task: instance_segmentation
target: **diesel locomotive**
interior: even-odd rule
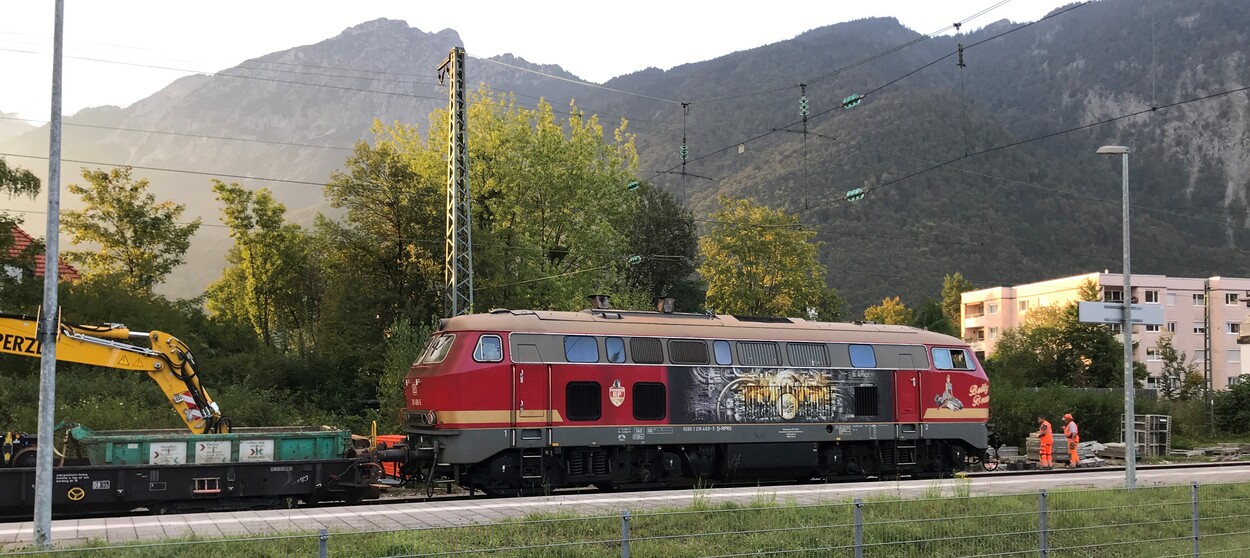
[[[962,469],[967,457],[986,454],[990,384],[971,347],[960,339],[915,328],[867,323],[828,323],[789,318],[677,313],[662,303],[659,311],[611,310],[599,296],[591,309],[579,312],[506,310],[443,319],[404,381],[407,424],[404,470],[427,485],[447,483],[490,494],[524,494],[566,487],[594,486],[606,489],[663,487],[684,478],[722,481],[939,475]]]

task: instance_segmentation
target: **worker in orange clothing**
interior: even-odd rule
[[[1038,416],[1039,432],[1038,430],[1040,444],[1039,449],[1040,468],[1045,469],[1053,469],[1053,430],[1050,422],[1043,416]]]
[[[1062,417],[1065,423],[1064,432],[1067,442],[1069,457],[1069,461],[1068,468],[1074,468],[1078,466],[1079,460],[1077,449],[1079,442],[1079,429],[1071,414],[1066,414]]]

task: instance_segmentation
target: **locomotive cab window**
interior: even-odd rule
[[[857,368],[876,368],[876,356],[873,347],[869,345],[859,345],[853,344],[849,346],[849,354],[852,367]]]
[[[595,421],[600,419],[602,415],[602,404],[601,387],[599,382],[569,382],[566,386],[566,411],[570,421]]]
[[[498,362],[502,361],[502,343],[501,338],[497,335],[482,335],[479,339],[473,355],[474,360],[478,362]]]
[[[932,350],[934,366],[940,370],[974,370],[973,362],[965,349],[958,349],[936,348]]]
[[[613,363],[624,363],[626,359],[625,347],[622,339],[618,337],[608,337],[605,341],[608,362]]]
[[[430,348],[422,362],[423,364],[440,363],[447,357],[455,338],[455,334],[446,334],[439,337],[432,343]]]
[[[728,341],[721,340],[713,341],[713,347],[716,364],[719,365],[727,366],[732,364],[732,354],[730,345]]]
[[[580,363],[593,363],[599,361],[599,355],[598,346],[595,338],[587,336],[570,336],[564,337],[565,355],[567,362]]]
[[[663,420],[666,416],[666,387],[663,383],[639,382],[633,385],[633,415],[635,420]]]

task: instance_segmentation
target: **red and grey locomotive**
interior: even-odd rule
[[[775,478],[796,479],[938,474],[962,468],[967,455],[985,453],[990,396],[987,376],[968,345],[957,338],[913,328],[865,323],[827,323],[795,319],[595,309],[578,312],[503,310],[444,319],[404,381],[408,423],[407,471],[430,482],[437,478],[489,493],[519,493],[588,485],[610,488],[660,487],[682,478],[730,480]]]

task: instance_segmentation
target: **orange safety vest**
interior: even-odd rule
[[[1046,420],[1042,420],[1039,432],[1039,440],[1043,443],[1053,443],[1053,430],[1050,422]]]

